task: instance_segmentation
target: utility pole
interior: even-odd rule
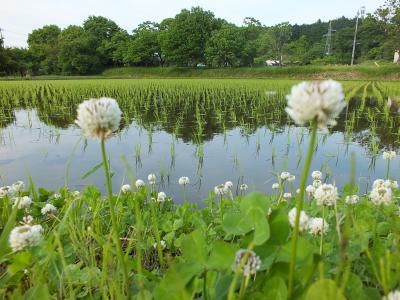
[[[356,24],[355,28],[353,44],[352,55],[351,61],[351,65],[355,64],[354,63],[355,50],[356,44],[357,35],[359,19],[364,17],[365,11],[365,6],[362,6],[357,12]]]
[[[324,35],[324,37],[326,37],[325,51],[324,51],[327,56],[331,55],[332,53],[332,33],[336,31],[334,30],[332,30],[332,25],[330,20],[327,34]]]

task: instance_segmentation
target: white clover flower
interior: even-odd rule
[[[310,233],[316,236],[317,235],[325,234],[328,232],[329,228],[329,224],[322,218],[310,218],[309,221],[308,228]]]
[[[299,227],[299,232],[301,232],[307,229],[308,227],[309,218],[307,214],[303,211],[300,212]],[[288,216],[289,222],[292,227],[296,226],[295,225],[296,213],[296,206],[289,211]]]
[[[257,256],[255,252],[251,250],[243,249],[241,249],[236,252],[235,261],[232,267],[233,271],[237,271],[243,272],[243,276],[248,276],[256,274],[257,270],[259,270],[261,266],[261,260],[259,256]]]
[[[248,189],[248,185],[244,183],[240,185],[239,188],[241,191],[246,191]]]
[[[322,172],[318,170],[314,170],[316,171],[313,171],[311,175],[314,181],[315,180],[321,180],[322,178]]]
[[[22,181],[18,181],[11,185],[13,186],[11,187],[14,192],[19,193],[17,192],[22,192],[24,190],[25,186],[24,182]]]
[[[162,249],[165,249],[167,246],[166,241],[164,240],[160,240],[160,244]],[[153,244],[153,248],[156,249],[157,249],[157,242],[156,242]]]
[[[103,97],[98,99],[90,99],[83,102],[78,106],[77,113],[77,119],[75,122],[82,130],[85,136],[88,137],[106,139],[119,128],[122,113],[115,99]]]
[[[156,182],[156,178],[155,174],[149,174],[148,176],[148,180],[151,185],[155,184]]]
[[[181,185],[185,186],[190,183],[190,181],[189,177],[185,176],[181,176],[183,177],[180,177],[178,181],[179,185]]]
[[[280,188],[280,187],[279,183],[273,183],[272,185],[272,189],[275,189],[276,190]]]
[[[322,184],[316,189],[314,193],[314,197],[316,200],[317,205],[322,206],[320,205],[330,206],[334,206],[338,198],[338,194],[337,189],[334,185],[330,184]]]
[[[164,202],[166,199],[166,194],[163,192],[159,192],[157,198],[157,202]]]
[[[52,196],[56,199],[61,199],[62,198],[61,194],[57,193],[56,193]]]
[[[33,222],[33,217],[30,215],[26,215],[28,216],[24,216],[22,220],[22,223],[25,225],[31,225]]]
[[[346,196],[345,201],[346,204],[355,204],[359,203],[360,200],[358,195],[349,195],[351,196]]]
[[[12,191],[12,187],[8,186],[3,186],[5,187],[1,187],[0,190],[0,198],[4,198],[8,196],[8,195],[12,193],[13,189]]]
[[[373,188],[369,196],[372,202],[376,205],[381,205],[381,204],[385,205],[389,205],[392,201],[392,193],[391,189],[384,186],[379,187]]]
[[[301,126],[310,121],[316,120],[319,128],[323,130],[327,130],[327,127],[336,125],[335,117],[336,119],[346,105],[341,84],[332,80],[323,80],[325,81],[313,82],[303,82],[292,87],[291,94],[287,95],[288,106],[285,110],[294,121],[297,124]]]
[[[225,190],[231,190],[233,186],[233,183],[230,181],[226,181],[224,187],[225,185]]]
[[[308,196],[308,197],[312,197],[314,195],[316,188],[312,185],[308,185],[305,190]]]
[[[295,175],[290,175],[287,179],[288,182],[292,182],[295,181],[295,177],[296,179]]]
[[[396,158],[396,152],[394,151],[384,151],[383,154],[383,159],[386,160],[392,160]]]
[[[18,209],[25,209],[29,208],[32,203],[32,199],[31,198],[27,196],[22,196],[24,197],[17,197],[14,199],[14,203],[13,208],[16,205],[18,205]]]
[[[77,198],[80,197],[80,192],[76,190],[77,191],[73,191],[72,194],[72,196]]]
[[[57,208],[53,205],[49,203],[47,203],[41,210],[42,215],[53,215],[57,213]]]
[[[283,194],[283,198],[288,199],[292,197],[292,194],[289,192]]]
[[[121,188],[121,192],[124,194],[126,194],[132,191],[132,189],[130,185],[128,184],[124,184],[126,185],[122,185]]]
[[[137,181],[136,179],[135,185],[137,189],[139,189],[145,186],[145,182],[143,180],[139,179]]]
[[[280,177],[282,180],[286,180],[292,175],[290,173],[285,171],[286,172],[282,172],[280,176]]]
[[[391,291],[388,295],[383,297],[382,300],[400,300],[400,290],[395,290],[397,291]]]
[[[11,232],[9,238],[9,242],[10,246],[14,252],[22,250],[27,247],[36,245],[40,241],[41,237],[42,227],[41,225],[34,225],[32,226],[28,225],[19,226],[14,228]]]
[[[322,185],[322,184],[321,180],[315,180],[313,181],[313,185],[316,189],[317,188]]]
[[[215,185],[214,190],[215,194],[221,196],[225,194],[227,192],[225,188],[225,184],[221,184],[216,186]]]

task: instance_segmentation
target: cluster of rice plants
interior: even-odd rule
[[[67,183],[55,192],[36,186],[33,181],[8,183],[0,189],[0,294],[2,298],[48,299],[52,298],[115,299],[362,299],[396,299],[400,294],[400,216],[396,150],[399,145],[399,117],[387,106],[387,99],[400,94],[400,86],[391,82],[343,82],[343,91],[341,85],[331,81],[298,85],[291,90],[294,81],[226,80],[84,80],[80,81],[53,81],[5,82],[0,84],[1,128],[14,121],[17,109],[35,109],[42,122],[58,128],[79,126],[87,139],[99,139],[98,157],[102,162],[87,173],[103,170],[106,193],[102,194],[98,187],[88,186],[80,191],[71,191]],[[284,163],[272,186],[273,194],[253,192],[245,180],[218,182],[201,205],[192,202],[187,187],[196,183],[184,174],[179,178],[173,178],[181,187],[181,199],[173,199],[163,191],[161,183],[169,175],[164,165],[146,178],[137,178],[128,159],[107,151],[107,142],[125,130],[134,121],[148,132],[149,152],[152,144],[152,133],[158,129],[172,134],[169,165],[175,164],[177,138],[197,144],[198,173],[202,172],[205,142],[218,134],[225,135],[228,129],[239,127],[244,137],[267,125],[273,132],[287,132],[287,145],[306,141],[310,144],[306,153],[298,146],[298,163],[302,169],[299,185]],[[354,162],[346,186],[336,186],[330,177],[329,165],[321,170],[310,170],[311,160],[328,134],[335,131],[346,132],[345,144],[354,141],[366,145],[374,159],[381,154],[386,164],[384,178],[373,178],[373,183],[367,193],[360,192]],[[127,177],[123,186],[111,186],[113,161],[121,159],[125,166]],[[142,164],[141,155],[145,150],[133,140],[134,164]],[[290,133],[295,126],[302,127],[294,142]],[[246,163],[233,156],[232,161],[237,168]],[[112,97],[86,101],[81,100],[103,96]],[[274,147],[273,133],[269,142]]]

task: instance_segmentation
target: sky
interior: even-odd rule
[[[198,1],[190,0],[107,0],[0,0],[0,25],[6,46],[26,47],[27,36],[32,30],[50,24],[55,24],[62,28],[72,25],[81,25],[86,18],[91,15],[100,15],[111,19],[130,33],[139,24],[148,20],[159,22],[166,18],[175,16],[181,9],[199,6],[214,13],[216,17],[224,18],[229,22],[241,25],[245,17],[253,17],[260,20],[262,24],[269,26],[288,21],[292,24],[303,24],[312,23],[319,19],[326,21],[342,16],[354,17],[361,6],[365,6],[367,12],[374,12],[377,7],[383,4],[385,0],[202,0]]]

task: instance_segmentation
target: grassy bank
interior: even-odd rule
[[[118,78],[211,78],[276,78],[299,79],[322,79],[331,78],[343,80],[360,79],[378,79],[393,80],[400,79],[400,66],[396,65],[384,65],[378,66],[372,63],[371,65],[345,66],[302,66],[280,67],[266,67],[244,68],[194,68],[172,67],[125,67],[108,69],[102,73],[103,77]]]

